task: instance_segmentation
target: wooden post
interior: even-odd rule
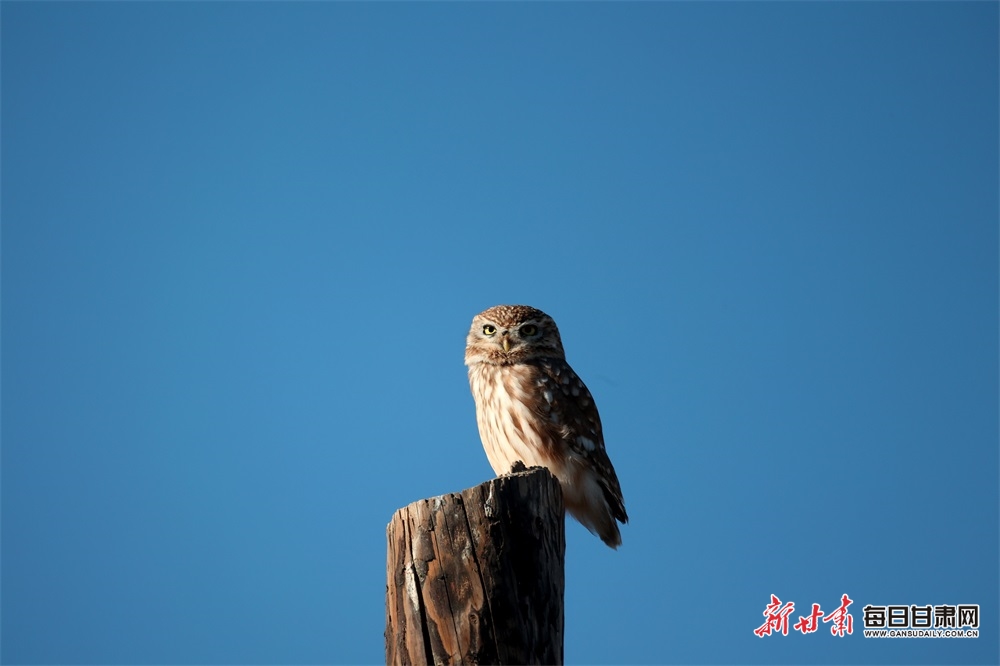
[[[386,664],[562,664],[563,656],[565,520],[562,492],[558,481],[544,468],[536,467],[497,478],[465,491],[417,501],[396,511],[387,528]]]

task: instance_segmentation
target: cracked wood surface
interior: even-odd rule
[[[563,612],[565,525],[562,492],[557,480],[545,468],[533,468],[500,477],[461,492],[420,500],[396,511],[387,528],[386,664],[561,664],[563,660]]]

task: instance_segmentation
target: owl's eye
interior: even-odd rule
[[[528,324],[521,327],[520,330],[521,334],[525,336],[532,336],[538,333],[538,327],[532,324]]]
[[[496,327],[488,324],[483,326],[483,333],[488,336],[493,336],[496,332]]]

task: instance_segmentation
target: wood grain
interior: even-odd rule
[[[464,491],[418,501],[396,511],[387,528],[386,664],[561,664],[563,660],[563,613],[565,526],[562,492],[557,480],[545,469],[540,467],[503,476]]]

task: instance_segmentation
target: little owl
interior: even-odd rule
[[[570,514],[613,549],[622,544],[617,522],[628,523],[619,482],[605,448],[600,417],[590,392],[567,362],[557,327],[553,319],[540,310],[524,305],[498,305],[475,316],[467,338],[465,361],[476,406],[479,431],[490,464],[498,475],[508,473],[515,462],[548,468],[561,483],[566,507]]]

